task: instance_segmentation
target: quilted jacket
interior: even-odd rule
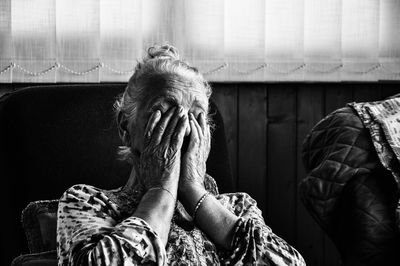
[[[344,265],[400,265],[400,241],[399,231],[396,224],[395,213],[398,197],[397,187],[390,173],[382,167],[376,154],[368,131],[354,111],[349,106],[337,110],[326,117],[315,126],[306,138],[303,144],[302,156],[307,175],[300,184],[300,191],[303,202],[310,213],[317,222],[332,239],[339,251]]]

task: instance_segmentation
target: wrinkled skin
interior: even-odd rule
[[[180,112],[175,106],[166,112],[162,117],[158,110],[151,115],[145,130],[145,141],[144,148],[139,161],[139,173],[142,179],[143,185],[147,189],[154,187],[167,185],[178,177],[179,179],[179,190],[182,191],[191,186],[204,186],[204,179],[206,172],[206,161],[208,157],[210,149],[210,131],[206,121],[204,113],[199,113],[197,121],[192,112],[187,116],[183,111],[181,106]],[[186,152],[182,156],[181,162],[181,148],[183,140],[183,133],[186,132],[186,127],[190,127],[190,134],[188,147]],[[186,123],[188,117],[190,122]]]
[[[205,118],[205,114],[202,111],[198,116],[198,122],[192,113],[177,114],[182,115],[181,121],[177,124],[178,115],[168,120],[176,106],[167,111],[160,120],[160,111],[153,112],[149,120],[145,132],[145,141],[150,138],[157,139],[158,130],[152,134],[154,128],[158,129],[167,127],[167,132],[176,127],[176,132],[166,133],[168,140],[168,135],[180,136],[176,138],[172,137],[169,147],[165,141],[158,145],[154,145],[159,141],[148,141],[140,157],[139,172],[144,184],[145,189],[159,186],[174,190],[179,180],[178,196],[182,197],[186,193],[190,193],[191,187],[195,186],[204,187],[204,180],[206,172],[206,162],[210,149],[210,130]],[[178,202],[177,220],[185,221],[186,226],[191,226],[192,217],[188,213],[180,202]],[[176,149],[182,145],[183,132],[187,132],[186,127],[190,128],[189,144],[187,149],[181,157],[182,149]],[[187,124],[187,117],[189,117],[189,121]],[[169,120],[169,124],[165,123]]]
[[[175,107],[168,110],[163,116],[158,109],[151,115],[147,124],[145,131],[143,150],[139,159],[139,175],[141,178],[143,186],[147,190],[153,187],[162,187],[172,189],[176,186],[180,176],[181,154],[181,149],[186,128],[187,115],[183,113],[183,108],[177,108]]]
[[[204,91],[190,90],[184,90],[173,88],[163,88],[150,91],[151,95],[144,104],[139,107],[138,114],[137,123],[130,128],[131,136],[131,149],[136,156],[137,165],[142,165],[142,170],[138,169],[140,182],[143,183],[145,187],[149,188],[150,184],[160,185],[159,181],[152,180],[157,177],[162,178],[161,170],[148,170],[153,172],[147,174],[145,169],[152,168],[160,169],[170,164],[154,159],[149,160],[150,153],[154,152],[156,148],[154,142],[152,147],[146,147],[147,143],[146,137],[149,133],[148,131],[154,130],[171,109],[175,107],[182,107],[184,115],[188,118],[185,122],[186,126],[184,137],[189,141],[187,149],[178,151],[179,155],[175,154],[178,158],[173,157],[175,163],[180,158],[180,175],[179,190],[182,191],[190,185],[199,185],[203,186],[204,177],[206,168],[205,164],[210,150],[210,130],[206,120],[206,115],[208,111],[208,99]],[[158,109],[161,113],[161,118],[155,119],[151,117]],[[162,157],[167,154],[164,146],[158,153]],[[190,114],[194,114],[192,118],[198,118],[190,122]],[[162,126],[167,127],[168,123]],[[174,168],[173,172],[176,173],[176,169]],[[158,162],[159,166],[155,166]],[[171,170],[164,170],[167,172]]]
[[[187,151],[183,155],[182,159],[181,172],[179,184],[179,191],[181,192],[185,191],[188,187],[193,186],[204,186],[204,180],[206,172],[206,162],[209,154],[210,148],[210,131],[209,127],[206,122],[205,115],[204,113],[200,113],[197,120],[191,112],[189,115],[189,122],[191,130],[190,139],[189,145]]]
[[[206,193],[204,182],[206,171],[206,162],[210,149],[210,128],[205,117],[208,113],[208,98],[205,91],[189,87],[182,89],[174,87],[156,88],[148,88],[146,97],[137,107],[136,118],[127,122],[121,119],[119,124],[122,129],[125,124],[127,130],[123,132],[122,138],[129,147],[135,157],[131,176],[126,186],[128,190],[136,187],[137,182],[142,183],[145,189],[149,190],[154,187],[160,187],[169,189],[174,200],[165,197],[165,192],[160,193],[160,189],[145,193],[135,213],[147,221],[162,235],[166,244],[172,216],[176,224],[187,230],[193,229],[196,225],[212,238],[215,243],[226,249],[231,248],[233,227],[239,219],[227,209],[216,199],[208,196],[203,208],[194,213],[197,203]],[[183,107],[183,119],[174,122],[173,113],[175,108]],[[187,150],[182,146],[184,142],[188,143]]]

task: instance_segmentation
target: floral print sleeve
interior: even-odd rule
[[[223,264],[230,265],[292,265],[301,266],[306,265],[304,260],[298,251],[293,248],[282,239],[273,233],[271,229],[265,224],[261,211],[257,206],[255,200],[245,193],[233,193],[231,194],[222,194],[216,197],[221,203],[239,217],[239,219],[236,225],[232,245],[232,251],[221,251],[219,255]]]
[[[119,207],[109,200],[105,193],[98,189],[87,185],[75,185],[64,193],[59,202],[57,232],[58,254],[59,266],[72,265],[164,265],[166,261],[166,256],[165,249],[159,237],[144,220],[132,216],[125,219],[121,218]]]

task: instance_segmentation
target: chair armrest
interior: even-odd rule
[[[48,251],[56,249],[56,232],[57,218],[58,200],[43,200],[41,201],[30,202],[27,206],[22,212],[21,219],[22,223],[26,236],[30,253],[36,253]]]
[[[44,252],[40,253],[30,254],[21,255],[15,258],[12,262],[11,266],[57,266],[58,262],[57,259],[57,255],[55,250]]]
[[[400,234],[396,222],[396,209],[398,200],[397,187],[389,172],[383,170],[353,177],[346,185],[343,191],[338,208],[337,212],[334,216],[334,228],[333,232],[330,236],[333,240],[341,253],[343,261],[354,260],[358,261],[363,265],[399,265],[400,259],[397,253],[400,251]]]

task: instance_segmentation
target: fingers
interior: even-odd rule
[[[155,110],[157,111],[153,112],[148,121],[145,129],[144,134],[146,145],[150,141],[153,131],[157,124],[160,120],[161,116],[161,112],[159,110]]]
[[[176,128],[172,136],[171,137],[170,144],[173,150],[180,150],[182,146],[186,130],[188,117],[185,113],[183,116],[179,118],[178,125],[177,123]]]
[[[199,125],[200,125],[204,138],[206,139],[207,145],[208,147],[210,140],[210,128],[208,123],[207,122],[205,114],[202,111],[198,116]]]
[[[204,135],[205,140],[206,139],[208,150],[210,145],[211,140],[211,136],[210,127],[208,123],[207,124],[206,115],[202,112],[201,112],[198,117],[199,123]]]
[[[183,115],[183,110],[184,110],[182,106],[178,106],[180,107],[177,107],[172,117],[169,122],[165,131],[162,138],[162,142],[166,145],[169,145],[171,138],[171,137],[175,131],[176,125],[177,127],[178,122]]]
[[[189,116],[190,117],[189,121],[191,129],[190,141],[189,143],[188,152],[190,152],[194,150],[195,149],[204,149],[204,151],[208,154],[210,147],[211,142],[209,125],[206,121],[205,114],[201,112],[198,116],[198,122],[192,113],[190,113]]]
[[[189,151],[193,150],[200,142],[200,138],[198,130],[196,126],[197,122],[192,113],[190,113],[189,116],[189,124],[191,128],[190,140],[188,150]]]
[[[197,131],[197,133],[198,135],[201,140],[204,138],[204,134],[203,130],[200,125],[198,121],[195,118],[193,114],[191,114],[192,116],[192,120],[194,124]]]
[[[207,128],[207,124],[206,120],[205,115],[202,111],[198,116],[198,118],[199,124],[201,128],[204,135],[206,135]]]
[[[165,130],[166,130],[168,124],[175,111],[176,108],[174,107],[170,109],[162,116],[162,117],[155,128],[150,142],[154,145],[158,145],[161,141]]]
[[[181,148],[183,141],[185,135],[188,127],[190,127],[190,138],[188,150],[191,150],[204,142],[208,147],[207,143],[209,140],[209,127],[206,121],[205,115],[203,112],[199,114],[197,120],[192,112],[188,116],[183,113],[183,107],[178,108],[174,107],[167,111],[163,116],[159,110],[158,110],[152,114],[146,126],[145,133],[146,140],[153,145],[158,145],[162,142],[166,145],[170,145],[172,149],[176,150]]]

